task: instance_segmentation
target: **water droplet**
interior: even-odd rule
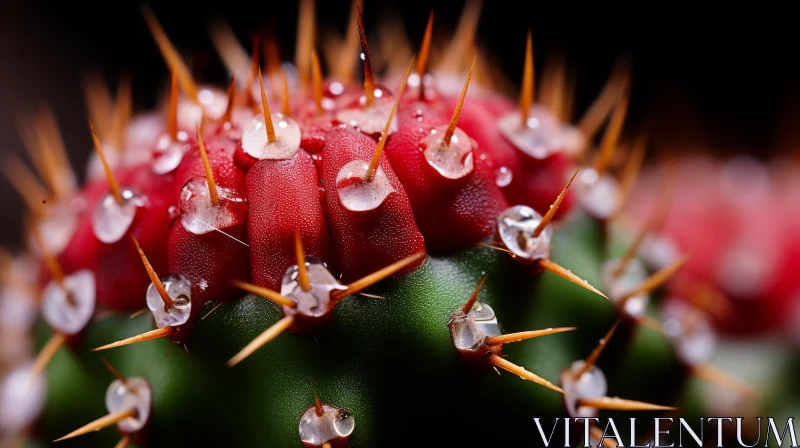
[[[603,372],[594,365],[587,372],[582,374],[579,378],[575,378],[578,373],[584,368],[585,364],[584,360],[579,360],[572,363],[569,369],[564,371],[561,375],[561,386],[566,393],[564,399],[569,416],[575,418],[595,418],[598,414],[598,409],[586,406],[578,406],[578,401],[582,399],[605,397],[608,391],[607,381]]]
[[[188,137],[184,131],[178,134],[178,141],[173,141],[171,137],[167,134],[160,136],[155,145],[151,167],[152,171],[157,174],[165,174],[171,172],[176,169],[182,160],[185,153],[189,150],[189,146],[186,142]]]
[[[336,186],[341,204],[350,211],[362,211],[373,210],[380,206],[389,195],[395,191],[382,169],[378,167],[372,181],[365,183],[364,179],[370,163],[363,161],[351,161],[342,167],[337,176]]]
[[[706,314],[678,300],[670,300],[662,308],[662,327],[665,335],[674,345],[678,356],[682,361],[691,366],[703,364],[710,359],[716,346],[716,335]]]
[[[574,188],[580,206],[589,214],[599,219],[608,219],[616,212],[620,205],[621,199],[621,193],[619,184],[615,178],[606,172],[601,176],[592,168],[584,168],[579,174],[576,180]]]
[[[380,87],[376,87],[375,91],[375,99],[373,107],[365,108],[366,100],[365,96],[361,96],[358,101],[358,105],[341,110],[336,115],[336,120],[355,128],[366,135],[376,138],[380,136],[392,110],[394,99],[390,92],[386,91]],[[390,134],[397,130],[397,118],[394,117],[390,126]]]
[[[316,260],[307,260],[306,265],[311,290],[305,292],[298,282],[298,267],[294,265],[289,267],[285,273],[282,280],[281,294],[297,302],[296,312],[307,317],[321,317],[331,311],[336,304],[330,299],[330,293],[335,290],[343,290],[347,289],[330,272],[324,264]]]
[[[520,150],[529,156],[538,159],[544,159],[561,150],[558,139],[561,133],[562,126],[558,119],[546,108],[535,104],[530,112],[526,127],[522,126],[520,114],[515,111],[500,118],[497,123],[498,128],[503,136]]]
[[[323,413],[322,417],[317,415],[315,406],[308,408],[303,414],[300,419],[299,426],[299,435],[304,446],[321,446],[327,442],[348,437],[353,433],[355,423],[353,415],[348,411],[326,404],[322,404]]]
[[[70,243],[78,225],[78,215],[79,207],[74,207],[72,203],[65,203],[58,201],[45,207],[45,214],[34,223],[38,228],[38,232],[42,237],[45,245],[53,254],[57,255],[61,253]],[[38,252],[38,245],[32,245]]]
[[[47,384],[44,375],[33,376],[34,361],[28,361],[10,371],[5,375],[0,383],[0,432],[5,434],[18,432],[30,426],[39,416],[45,406]]]
[[[491,306],[477,301],[467,315],[458,314],[454,316],[449,325],[449,328],[454,345],[461,355],[468,358],[483,357],[487,354],[487,347],[485,343],[486,336],[498,336],[502,334],[500,330],[496,315]]]
[[[197,124],[200,123],[205,115],[206,119],[217,120],[223,116],[227,108],[227,92],[216,87],[204,86],[198,90],[198,103],[184,96],[179,98],[177,114],[178,120],[178,128],[185,129],[194,130]]]
[[[148,383],[145,379],[138,377],[130,377],[124,382],[119,379],[114,379],[107,389],[105,397],[105,403],[109,414],[121,412],[136,408],[136,415],[122,420],[117,423],[119,430],[125,433],[135,433],[141,430],[146,424],[149,418],[152,401],[152,392]]]
[[[262,115],[256,116],[247,122],[242,132],[242,148],[246,154],[261,160],[286,160],[292,158],[300,148],[301,136],[300,128],[296,121],[279,113],[273,113],[271,116],[276,137],[276,141],[272,143],[268,142]]]
[[[170,297],[171,297],[175,305],[167,310],[164,302],[152,282],[147,290],[146,297],[147,306],[153,314],[156,324],[160,328],[171,326],[178,326],[187,322],[190,316],[191,306],[191,283],[185,276],[174,274],[168,274],[160,279]]]
[[[549,257],[552,229],[549,225],[544,228],[538,236],[534,237],[533,233],[542,219],[542,215],[531,208],[523,205],[517,205],[502,212],[497,218],[498,228],[501,239],[507,248],[516,255],[528,259],[541,259]]]
[[[246,201],[242,198],[237,197],[233,191],[223,187],[217,186],[218,202],[216,206],[212,205],[208,186],[207,177],[196,177],[187,181],[181,191],[180,197],[181,221],[185,229],[199,236],[219,229],[223,229],[244,223],[247,215]]]
[[[424,138],[421,143],[421,147],[428,163],[431,166],[444,177],[450,179],[459,179],[471,173],[474,169],[473,154],[470,139],[461,129],[456,128],[452,136],[449,146],[444,146],[443,138],[447,130],[447,126],[442,126],[432,130],[430,134]]]
[[[508,186],[511,182],[513,178],[513,173],[507,167],[503,166],[499,168],[495,171],[496,179],[496,185],[502,188]]]
[[[110,193],[106,194],[96,206],[92,218],[92,224],[94,235],[102,242],[108,244],[112,244],[119,241],[125,236],[134,220],[137,209],[146,205],[147,202],[145,198],[136,194],[131,190],[126,189],[121,192],[122,200],[122,204],[118,204],[114,196]]]
[[[62,334],[73,335],[83,330],[90,320],[95,309],[96,298],[94,274],[89,270],[80,270],[64,278],[63,287],[53,279],[45,288],[42,294],[42,315],[51,327]]]
[[[648,274],[646,268],[638,259],[634,258],[628,261],[624,269],[616,277],[614,274],[619,265],[620,259],[618,258],[608,259],[602,266],[601,271],[601,277],[610,301],[616,306],[619,307],[621,299],[636,288],[647,279]],[[638,319],[644,316],[649,299],[647,292],[630,297],[625,301],[624,308],[620,311],[631,317]]]

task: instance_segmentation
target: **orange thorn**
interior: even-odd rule
[[[113,138],[112,140],[116,146],[116,149],[123,154],[125,147],[126,129],[130,118],[132,107],[132,98],[130,77],[124,75],[119,82],[117,98],[115,106],[115,125]]]
[[[619,210],[621,210],[631,194],[640,173],[647,145],[647,137],[643,132],[635,141],[622,172],[621,177],[621,198]]]
[[[477,30],[482,8],[482,0],[470,0],[465,5],[456,30],[450,43],[444,52],[444,57],[438,66],[440,70],[453,73],[461,71],[465,59],[469,52],[474,52],[475,35]]]
[[[282,114],[287,117],[291,117],[290,99],[288,83],[286,78],[285,71],[281,67],[280,71],[282,87]]]
[[[250,293],[264,297],[274,302],[279,305],[291,308],[295,308],[298,304],[296,302],[270,289],[241,281],[239,280],[233,280],[233,285]]]
[[[271,326],[258,336],[227,362],[227,367],[232,367],[248,357],[257,350],[262,347],[281,333],[290,327],[294,321],[295,317],[290,315],[284,317],[276,323]]]
[[[472,309],[487,278],[489,274],[486,274],[479,283],[473,293],[469,300],[462,306],[461,310],[464,315],[468,314]]]
[[[231,28],[229,23],[221,19],[217,18],[212,21],[208,28],[210,39],[218,55],[222,61],[228,74],[232,77],[243,79],[247,78],[249,63],[247,52],[240,42]]]
[[[280,49],[278,41],[273,32],[271,33],[264,39],[263,50],[268,75],[273,75],[277,73],[281,70],[281,66]]]
[[[364,178],[364,181],[368,183],[372,181],[378,168],[383,151],[384,148],[389,135],[390,127],[397,109],[407,82],[413,63],[413,57],[406,70],[394,104],[388,118],[383,130]]]
[[[168,326],[166,327],[156,329],[128,338],[95,348],[91,351],[100,351],[130,345],[136,343],[157,339],[170,336],[177,332],[176,327]]]
[[[576,330],[578,327],[562,327],[558,328],[551,328],[540,330],[525,331],[497,336],[487,336],[485,340],[486,344],[491,346],[498,345],[502,345],[536,338],[544,336],[562,333]]]
[[[177,115],[178,101],[178,85],[177,78],[174,72],[171,72],[170,91],[167,125],[168,125],[168,133],[172,141],[175,142],[178,140],[178,119]]]
[[[133,313],[129,316],[129,319],[133,319],[148,312],[149,310],[147,307],[140,309]]]
[[[663,333],[661,325],[657,320],[649,316],[643,316],[639,321],[643,326],[655,332],[659,333]]]
[[[594,168],[599,176],[605,173],[613,157],[624,123],[627,111],[629,99],[625,93],[616,105],[607,127],[601,143],[601,149],[595,161]]]
[[[130,409],[107,415],[96,420],[70,433],[65,436],[55,440],[54,442],[58,442],[100,430],[113,425],[127,418],[131,418],[137,416],[137,411],[135,407]]]
[[[690,255],[686,254],[668,266],[660,270],[653,274],[619,299],[619,306],[622,307],[628,299],[637,295],[645,293],[650,293],[661,285],[683,265],[688,259]]]
[[[593,425],[589,429],[592,439],[598,441],[602,440],[603,448],[618,448],[619,446],[614,438],[604,438],[604,433],[603,429]]]
[[[66,197],[75,191],[77,184],[75,176],[70,166],[65,144],[53,112],[49,107],[42,107],[36,115],[35,122],[38,135],[41,141],[40,148],[44,164],[48,170],[53,193],[59,197]]]
[[[174,302],[164,287],[157,274],[152,267],[137,240],[132,234],[130,239],[133,241],[149,277],[150,277],[152,283],[165,305],[166,310],[174,307]]]
[[[332,448],[332,444],[329,442],[324,442],[322,446],[322,448]]]
[[[374,103],[374,92],[375,88],[366,36],[364,29],[360,8],[356,7],[356,13],[358,28],[362,50],[364,73],[365,108],[373,107]]]
[[[344,84],[348,84],[353,79],[353,56],[358,52],[358,48],[360,44],[357,16],[359,12],[358,9],[362,8],[363,4],[362,0],[353,0],[344,41],[338,46],[338,56],[339,62],[335,72],[336,78]]]
[[[592,286],[585,280],[580,278],[570,271],[548,259],[539,259],[539,263],[542,268],[555,274],[573,283],[599,295],[609,300],[607,296]]]
[[[114,197],[118,205],[122,205],[124,202],[121,192],[112,170],[109,164],[95,132],[94,127],[90,121],[89,125],[94,146],[104,168],[109,186],[109,190]]]
[[[334,290],[330,292],[332,300],[337,301],[349,295],[355,294],[384,279],[389,277],[394,274],[425,256],[425,252],[422,251],[397,261],[375,272],[347,285],[347,289],[343,290]]]
[[[109,362],[104,358],[101,357],[102,362],[104,363],[106,367],[112,374],[114,376],[118,379],[125,385],[127,384],[127,378],[126,378]]]
[[[150,7],[146,5],[142,7],[142,12],[145,20],[164,59],[170,70],[176,74],[178,81],[185,94],[189,96],[192,101],[198,103],[198,90],[190,72],[158,21]]]
[[[30,210],[35,213],[40,211],[43,203],[50,194],[23,162],[17,156],[7,156],[4,161],[2,167],[4,174],[23,199]]]
[[[318,417],[322,417],[324,414],[324,409],[319,399],[317,394],[315,392],[314,396],[314,400],[315,412]]]
[[[492,353],[487,358],[488,362],[494,366],[507,371],[518,376],[524,380],[527,380],[548,388],[564,395],[564,391],[547,380],[533,373],[528,371],[522,367],[512,363],[497,355]]]
[[[587,140],[592,140],[594,136],[608,115],[614,108],[615,104],[620,100],[628,84],[630,76],[629,64],[627,60],[621,59],[616,63],[612,73],[603,89],[594,102],[580,120],[577,126],[582,132]]]
[[[487,247],[492,249],[510,254],[514,259],[517,256],[513,252],[505,248],[494,245],[489,244],[482,242],[478,242],[475,246],[480,246]]]
[[[416,71],[420,78],[420,84],[422,87],[422,78],[426,72],[428,58],[430,50],[434,17],[434,12],[432,9],[429,16],[420,48],[419,56],[416,67]]]
[[[317,113],[323,113],[324,109],[322,103],[322,73],[318,55],[315,49],[312,49],[312,85],[314,101]]]
[[[212,206],[217,206],[219,202],[219,197],[217,188],[212,171],[208,158],[199,124],[196,124],[196,137],[205,172],[210,195],[210,199]]]
[[[201,320],[203,320],[209,316],[215,311],[227,302],[222,301],[216,305],[207,313],[201,317]]]
[[[599,409],[608,410],[633,411],[663,411],[678,410],[674,407],[664,406],[614,397],[599,397],[595,398],[588,398],[578,399],[577,406],[586,406]]]
[[[267,101],[263,83],[263,77],[259,68],[258,72],[258,76],[260,88],[260,93],[262,101],[262,109],[265,122],[266,133],[267,137],[268,143],[273,143],[277,140],[269,108],[268,101]]]
[[[255,80],[256,76],[259,76],[260,67],[259,64],[260,63],[259,56],[260,40],[258,36],[254,35],[252,39],[252,49],[250,59],[250,69],[247,82],[245,86],[245,90],[247,93],[247,97],[252,100],[252,96],[249,94],[251,85]]]
[[[129,445],[131,440],[129,435],[124,435],[120,440],[115,446],[114,448],[127,448]]]
[[[443,138],[444,147],[449,147],[450,142],[457,126],[458,121],[465,99],[477,57],[475,54],[460,95],[459,100],[456,106],[445,134]]]
[[[694,375],[705,380],[720,386],[734,391],[743,396],[753,397],[758,395],[758,392],[748,385],[740,380],[717,368],[709,364],[696,366],[693,370]]]
[[[57,352],[65,343],[67,339],[66,335],[56,332],[55,331],[48,341],[43,347],[38,355],[32,368],[31,379],[35,379],[42,373],[49,362]]]
[[[94,71],[85,75],[83,81],[83,87],[88,113],[92,122],[96,123],[100,134],[104,136],[110,131],[110,120],[113,116],[114,105],[111,93],[102,74]]]
[[[579,379],[593,367],[597,361],[613,335],[620,323],[619,318],[612,326],[586,360],[580,371],[574,376],[575,380]]]
[[[519,103],[521,122],[521,127],[527,127],[527,125],[530,109],[533,104],[534,98],[534,72],[533,59],[532,32],[528,30],[526,42],[526,50],[522,86]]]
[[[64,288],[63,284],[65,276],[62,267],[55,256],[51,253],[44,240],[35,223],[29,223],[28,227],[35,240],[42,258],[47,266],[48,270],[55,281]]]
[[[231,121],[233,111],[235,103],[235,96],[236,92],[235,83],[235,78],[232,76],[228,86],[227,95],[227,104],[225,112],[221,118],[221,123],[226,123]]]
[[[310,62],[308,58],[314,45],[315,37],[315,6],[313,0],[300,0],[299,9],[295,55],[295,65],[297,68],[299,80],[307,87],[309,79]]]
[[[630,262],[634,258],[637,253],[639,248],[650,230],[651,221],[648,221],[639,231],[630,245],[620,259],[616,267],[611,274],[614,279],[623,273]]]
[[[579,167],[575,172],[559,195],[544,216],[533,232],[533,237],[538,237],[541,233],[553,219],[568,190],[576,177],[580,169]]]
[[[298,268],[298,281],[303,291],[311,291],[311,285],[309,281],[303,248],[301,235],[299,229],[295,233],[295,249],[296,261]]]

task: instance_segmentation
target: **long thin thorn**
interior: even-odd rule
[[[112,374],[114,376],[118,379],[124,384],[128,383],[127,382],[127,378],[122,375],[113,365],[104,358],[100,358],[106,367]]]
[[[621,176],[621,200],[619,210],[621,210],[627,202],[633,190],[639,175],[647,146],[647,137],[642,133],[635,141],[623,169]]]
[[[127,448],[129,445],[131,440],[129,435],[124,435],[120,440],[115,446],[115,448]]]
[[[703,364],[695,367],[693,371],[694,375],[719,386],[729,389],[743,396],[757,396],[758,392],[748,385],[740,380],[721,370],[710,364]]]
[[[212,44],[223,63],[229,75],[242,80],[247,79],[249,68],[249,62],[247,52],[238,39],[228,23],[220,19],[216,19],[210,25],[208,29]]]
[[[475,37],[482,8],[482,0],[471,0],[466,2],[456,30],[452,39],[445,51],[444,56],[439,64],[438,69],[452,73],[456,73],[461,71],[465,60],[469,52],[474,50]]]
[[[42,373],[49,362],[61,347],[65,344],[67,337],[66,335],[59,333],[54,333],[48,341],[43,347],[37,356],[32,369],[31,378],[35,379]]]
[[[175,328],[171,326],[160,328],[153,330],[128,338],[121,340],[95,348],[91,351],[100,351],[130,345],[136,343],[167,337],[172,335],[176,332]]]
[[[311,291],[311,286],[308,275],[302,242],[302,238],[299,229],[295,233],[295,251],[296,261],[298,268],[298,281],[303,291]]]
[[[51,253],[35,223],[30,223],[28,226],[30,232],[33,236],[39,249],[40,254],[46,265],[51,275],[56,282],[63,287],[63,282],[65,277],[63,269],[55,256]]]
[[[600,151],[595,162],[594,167],[599,176],[605,173],[612,159],[619,140],[627,112],[629,98],[625,94],[615,106],[614,110],[601,143]]]
[[[284,317],[266,330],[258,336],[227,362],[227,367],[232,367],[248,357],[257,350],[262,347],[281,333],[291,326],[294,321],[295,317],[290,315]]]
[[[109,189],[118,204],[122,205],[124,201],[119,186],[113,173],[113,171],[108,162],[105,154],[95,132],[94,125],[90,122],[89,124],[91,135],[95,149],[100,159],[104,169],[107,179],[109,185]]]
[[[650,221],[648,221],[639,231],[632,242],[627,249],[612,272],[612,277],[616,278],[624,272],[627,266],[637,253],[639,248],[650,230]]]
[[[44,186],[23,162],[17,156],[9,156],[5,158],[2,168],[5,175],[14,188],[24,200],[29,209],[33,212],[40,211],[43,201],[51,195]]]
[[[132,101],[131,82],[129,76],[123,76],[119,82],[117,98],[115,105],[115,126],[113,134],[113,141],[117,149],[121,154],[125,148],[126,131],[128,123],[130,119],[132,108]]]
[[[324,416],[324,408],[317,394],[315,392],[314,396],[314,400],[315,412],[318,417],[320,417]]]
[[[396,99],[383,130],[364,178],[365,182],[370,182],[373,180],[374,176],[377,171],[384,148],[389,135],[391,124],[395,115],[409,76],[413,62],[413,57],[406,70],[400,87],[398,91]]]
[[[288,84],[285,72],[281,67],[280,71],[282,87],[282,106],[281,111],[284,116],[289,117],[291,116],[290,97]]]
[[[620,320],[617,320],[595,348],[587,358],[582,369],[574,376],[575,380],[579,379],[594,366],[616,330],[620,323]]]
[[[297,306],[296,302],[270,289],[238,280],[233,280],[233,285],[248,292],[264,297],[276,303],[281,306],[285,306],[290,308],[294,308]]]
[[[443,142],[445,147],[449,146],[452,137],[456,129],[458,121],[464,102],[466,98],[467,92],[477,57],[477,55],[475,55],[469,70],[459,98],[459,100],[455,108],[448,127],[443,138]]]
[[[663,330],[659,321],[654,318],[650,316],[643,316],[639,321],[641,325],[657,333],[662,333],[663,335]]]
[[[397,261],[348,285],[346,290],[335,290],[330,293],[333,300],[338,300],[349,295],[355,294],[384,279],[392,275],[420,259],[426,254],[422,251]]]
[[[205,172],[212,206],[217,206],[219,202],[219,197],[216,183],[215,182],[213,174],[208,158],[201,132],[199,122],[196,126],[196,137]]]
[[[263,83],[263,78],[260,67],[258,71],[258,76],[260,88],[260,92],[262,103],[262,107],[265,124],[265,126],[268,143],[273,143],[277,140],[266,95]]]
[[[169,104],[167,121],[168,133],[173,142],[177,141],[178,137],[178,122],[177,118],[178,96],[178,86],[177,77],[174,71],[171,72]]]
[[[617,64],[612,74],[603,89],[594,102],[580,120],[577,127],[582,131],[587,140],[592,140],[609,113],[614,109],[614,106],[619,100],[626,88],[630,77],[628,63],[626,60],[620,60]]]
[[[91,72],[84,76],[83,83],[83,87],[89,118],[96,124],[101,135],[105,136],[109,129],[110,124],[109,121],[113,114],[113,101],[111,93],[105,80],[100,72]]]
[[[534,98],[534,74],[533,57],[532,34],[530,30],[528,30],[526,42],[526,49],[523,76],[522,86],[519,103],[521,122],[521,127],[527,127],[527,125],[530,109],[533,104]]]
[[[227,302],[222,301],[216,305],[209,311],[204,315],[201,318],[201,320],[203,320],[210,316],[211,314]]]
[[[589,284],[586,280],[582,279],[570,271],[562,267],[549,259],[540,259],[539,263],[542,268],[555,274],[567,280],[601,296],[608,300],[607,296]]]
[[[322,76],[323,78],[322,71],[318,55],[315,48],[314,50],[313,48],[311,57],[312,63],[312,85],[314,102],[315,104],[317,113],[323,113],[324,109],[322,103]]]
[[[507,371],[510,373],[514,374],[525,380],[531,381],[535,383],[560,393],[562,394],[566,393],[562,389],[543,378],[533,373],[528,371],[522,367],[510,362],[495,354],[490,354],[487,359],[494,366]]]
[[[359,37],[357,17],[358,11],[357,9],[362,7],[363,3],[361,0],[353,0],[344,42],[339,46],[337,54],[339,59],[335,74],[337,79],[346,84],[352,80],[353,76],[354,62],[353,57],[358,53],[359,41]]]
[[[426,26],[422,42],[420,48],[418,60],[417,59],[416,72],[420,78],[420,85],[422,85],[422,78],[425,74],[427,69],[427,64],[431,43],[432,34],[434,18],[434,11],[431,10]]]
[[[559,328],[550,328],[539,330],[526,331],[496,336],[486,336],[485,343],[490,346],[507,344],[545,336],[577,330],[577,327],[561,327]]]
[[[463,314],[468,314],[472,309],[487,278],[489,274],[486,274],[481,280],[474,291],[469,300],[463,305],[461,310]]]
[[[174,302],[166,290],[158,276],[149,262],[137,240],[132,234],[130,239],[134,242],[135,246],[150,279],[165,304],[166,307],[170,309],[174,307]]]
[[[635,411],[664,411],[675,410],[678,408],[630,400],[614,397],[598,397],[596,398],[586,398],[577,400],[578,406],[586,406],[599,409],[608,410]]]
[[[356,7],[356,13],[358,28],[362,50],[364,74],[365,106],[367,108],[374,106],[374,92],[375,88],[367,41],[362,19],[360,8]]]
[[[105,428],[113,425],[124,419],[134,417],[138,414],[136,408],[132,408],[130,409],[107,415],[96,420],[70,433],[65,436],[55,440],[54,442],[58,442],[101,430]]]
[[[533,232],[533,237],[538,237],[548,224],[552,221],[566,194],[580,170],[579,168],[572,176],[566,185],[537,226]]]
[[[618,448],[619,446],[614,438],[604,438],[604,430],[598,427],[593,425],[589,429],[590,434],[593,439],[598,441],[602,440],[603,448]]]
[[[228,87],[227,94],[227,104],[225,112],[221,119],[222,123],[230,122],[235,104],[236,84],[236,77],[231,77]]]
[[[688,259],[690,255],[686,254],[668,266],[660,270],[653,274],[647,279],[638,285],[619,299],[619,303],[622,305],[628,299],[637,295],[651,292],[660,286],[681,267]]]
[[[298,71],[298,78],[304,86],[308,86],[310,62],[308,58],[311,50],[314,46],[315,34],[315,6],[313,0],[300,0],[299,11],[296,42],[295,63]]]
[[[196,85],[188,68],[173,45],[152,11],[148,6],[142,6],[142,12],[145,20],[164,59],[170,70],[176,74],[179,83],[185,94],[191,98],[194,102],[198,102],[198,91]]]
[[[54,188],[53,192],[60,197],[65,197],[75,191],[76,187],[76,178],[70,166],[69,159],[66,151],[66,147],[54,114],[51,108],[47,107],[43,107],[36,115],[36,125],[39,130],[39,136],[43,141],[41,148],[42,154],[47,161],[51,169]]]

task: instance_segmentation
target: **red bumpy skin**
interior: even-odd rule
[[[489,97],[478,96],[468,97],[469,105],[462,110],[459,120],[459,127],[475,140],[480,148],[491,156],[486,168],[496,178],[501,167],[511,172],[511,182],[504,186],[501,182],[502,192],[510,205],[528,205],[544,215],[558,196],[572,169],[571,164],[567,156],[560,152],[541,160],[530,157],[517,148],[503,136],[497,126],[497,122],[503,115],[517,111],[517,106],[504,98],[498,98],[493,95]],[[556,213],[556,219],[566,215],[572,207],[572,192],[568,192]],[[455,107],[458,98],[448,98],[448,105]]]
[[[98,241],[95,269],[98,304],[116,310],[135,310],[145,307],[145,295],[150,282],[147,272],[142,267],[142,261],[130,237],[131,234],[137,239],[155,271],[166,273],[168,267],[167,263],[169,231],[172,218],[168,209],[176,202],[171,194],[174,174],[160,175],[153,173],[148,163],[131,168],[126,168],[115,173],[121,188],[129,188],[146,199],[145,205],[137,210],[135,218],[126,236],[116,243],[106,244]]]
[[[336,257],[336,262],[345,282],[356,280],[394,262],[425,250],[425,242],[416,224],[411,206],[405,191],[386,158],[382,158],[379,165],[394,190],[384,200],[376,209],[355,212],[343,207],[336,185],[337,176],[344,165],[355,160],[370,162],[376,146],[375,140],[350,128],[338,128],[329,134],[322,165],[322,178],[327,191],[327,204]],[[394,275],[399,276],[414,270],[423,262],[423,258]]]
[[[323,192],[320,186],[317,171],[310,155],[301,149],[289,160],[262,160],[255,163],[246,175],[247,195],[249,203],[248,229],[251,243],[250,254],[253,284],[280,291],[282,277],[289,267],[296,264],[294,237],[296,231],[300,230],[305,256],[330,261],[330,241],[327,222],[322,205]]]
[[[423,140],[430,135],[432,129],[449,124],[450,118],[421,103],[411,105],[399,115],[399,130],[390,137],[387,144],[386,153],[397,176],[402,182],[414,212],[415,218],[429,251],[439,252],[463,248],[493,234],[497,215],[508,206],[489,168],[492,164],[490,157],[474,145],[472,149],[473,171],[458,179],[450,179],[444,176],[428,163],[422,149]]]
[[[198,235],[187,230],[180,218],[173,223],[169,239],[169,273],[181,273],[190,280],[192,285],[193,317],[206,302],[213,300],[226,300],[238,296],[240,291],[231,284],[231,279],[249,280],[250,266],[250,256],[248,251],[246,222],[247,212],[247,201],[236,207],[240,217],[240,224],[219,229],[224,233],[213,231]],[[206,141],[204,146],[217,187],[228,189],[237,198],[246,199],[245,172],[234,163],[236,143],[226,138],[213,138]],[[174,184],[178,191],[189,179],[206,177],[204,166],[198,146],[194,144],[192,148],[184,157],[177,170]]]

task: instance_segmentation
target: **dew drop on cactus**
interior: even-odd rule
[[[148,382],[144,378],[134,377],[122,379],[116,379],[107,387],[105,398],[105,404],[109,414],[116,414],[132,410],[135,410],[132,416],[119,420],[117,424],[121,432],[125,434],[135,433],[143,428],[147,423],[150,417],[152,398],[152,391]]]
[[[550,253],[550,244],[552,237],[552,231],[550,227],[539,228],[543,220],[542,216],[530,207],[519,205],[506,210],[498,216],[497,220],[500,237],[507,248],[516,255],[530,260],[548,258]]]
[[[24,429],[36,420],[45,405],[47,387],[46,378],[35,374],[33,362],[28,362],[18,366],[6,373],[0,382],[0,429],[5,433],[13,433]]]
[[[337,176],[336,186],[342,206],[351,211],[358,212],[373,210],[379,207],[389,195],[395,191],[389,182],[382,168],[377,167],[370,182],[364,181],[365,177],[370,170],[370,162],[355,160],[344,165]]]
[[[191,295],[191,284],[184,276],[172,274],[162,277],[160,280],[166,293],[171,299],[171,303],[165,302],[159,287],[152,283],[148,288],[146,298],[147,306],[154,316],[156,324],[159,328],[170,327],[176,327],[188,322],[192,306]]]
[[[73,335],[83,330],[94,314],[96,302],[95,285],[95,277],[90,270],[82,270],[66,276],[59,281],[53,280],[47,285],[42,293],[42,316],[52,328],[61,333],[68,335]]]

